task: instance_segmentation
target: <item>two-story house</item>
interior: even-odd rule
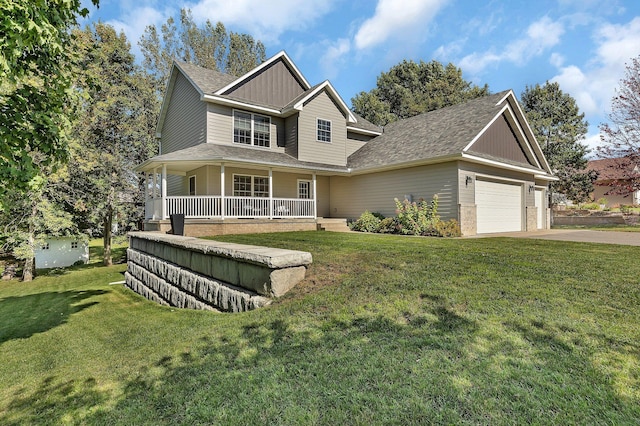
[[[236,77],[184,63],[174,62],[158,125],[161,152],[138,167],[149,178],[145,229],[166,231],[170,227],[168,219],[171,214],[180,213],[186,216],[185,233],[192,236],[244,232],[314,229],[332,219],[355,219],[365,210],[394,215],[394,198],[429,199],[438,194],[440,215],[445,219],[454,218],[460,222],[463,234],[528,230],[547,227],[546,189],[553,176],[512,91],[507,91],[396,122],[383,129],[368,122],[351,111],[328,80],[312,87],[285,52],[281,52],[242,77]]]

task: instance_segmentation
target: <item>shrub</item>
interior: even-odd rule
[[[598,210],[600,209],[600,205],[596,203],[589,203],[583,205],[582,208],[586,210]]]
[[[623,205],[622,203],[619,207],[621,213],[626,214],[627,214],[631,213],[632,209],[632,206],[628,205]]]
[[[435,224],[432,235],[442,237],[457,237],[461,236],[461,232],[459,224],[455,219],[451,219],[448,221],[444,221],[438,220]]]
[[[351,229],[355,231],[366,232],[378,232],[380,226],[381,220],[379,216],[382,216],[378,213],[377,214],[366,211],[355,222],[351,224]]]
[[[384,218],[380,223],[379,227],[378,232],[383,233],[387,233],[391,234],[398,233],[399,231],[399,223],[396,217],[389,217],[388,218]]]
[[[396,211],[400,232],[404,234],[421,235],[425,235],[434,225],[440,219],[437,215],[438,201],[437,193],[429,204],[425,199],[418,202],[411,202],[405,199],[402,203],[398,199],[394,199],[396,206]]]

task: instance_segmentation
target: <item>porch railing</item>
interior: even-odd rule
[[[165,198],[165,213],[167,218],[172,214],[184,214],[186,218],[284,218],[315,218],[315,200],[309,199],[247,197],[228,197],[214,196],[170,196]],[[161,214],[157,203],[160,199],[148,200],[146,211],[148,217],[160,218]],[[224,201],[224,213],[222,207]]]

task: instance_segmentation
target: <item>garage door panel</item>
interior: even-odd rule
[[[522,185],[503,183],[489,181],[477,180],[475,189],[476,197],[477,221],[477,233],[505,232],[522,231],[523,204]]]

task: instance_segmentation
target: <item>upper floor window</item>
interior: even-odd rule
[[[262,147],[270,147],[270,117],[241,111],[234,111],[234,143],[237,143],[251,145]]]
[[[317,119],[317,140],[324,142],[331,142],[331,121],[326,120],[322,119]]]
[[[71,249],[77,249],[78,247],[78,242],[76,241],[72,241],[71,244]]]

